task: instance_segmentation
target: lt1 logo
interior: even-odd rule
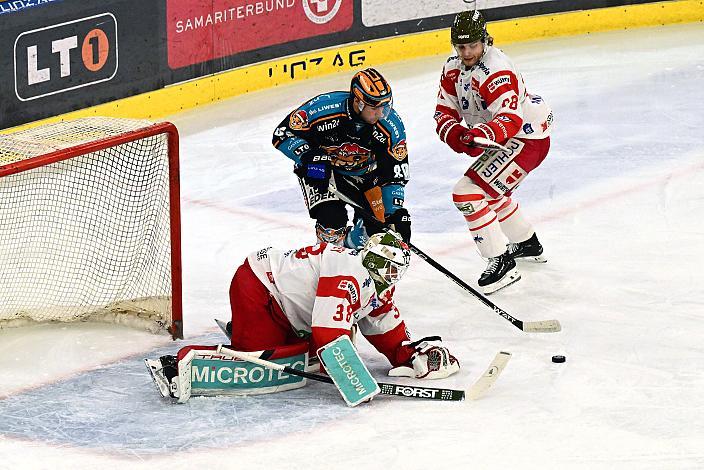
[[[91,85],[112,79],[118,71],[117,19],[111,13],[105,13],[22,33],[17,37],[14,48],[15,64],[15,91],[19,100],[26,101]]]

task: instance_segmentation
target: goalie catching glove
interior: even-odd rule
[[[440,379],[445,378],[459,371],[460,365],[457,359],[449,353],[448,349],[439,345],[441,338],[437,336],[423,338],[414,342],[406,341],[401,344],[412,348],[416,351],[411,358],[410,365],[405,365],[396,367],[390,370],[388,375],[394,377],[411,377],[421,379]]]

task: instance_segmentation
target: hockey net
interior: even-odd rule
[[[180,246],[180,220],[178,174],[178,133],[171,123],[154,124],[148,121],[110,118],[83,118],[0,136],[0,328],[25,325],[35,322],[108,321],[146,329],[153,332],[170,332],[174,338],[182,338]]]

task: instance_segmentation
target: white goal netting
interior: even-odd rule
[[[173,211],[170,202],[170,155],[168,133],[143,136],[121,143],[120,138],[153,125],[147,121],[106,118],[85,118],[0,136],[0,328],[47,321],[104,320],[145,328],[155,332],[170,329],[174,320],[172,309],[173,284],[171,223],[178,223],[178,213]],[[100,148],[84,153],[84,148],[97,143]]]

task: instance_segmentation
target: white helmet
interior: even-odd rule
[[[407,269],[410,262],[410,251],[409,247],[396,232],[389,231],[385,233],[378,233],[371,236],[360,251],[363,266],[367,269],[372,279],[375,283],[378,293],[382,292],[398,281],[404,274]]]

